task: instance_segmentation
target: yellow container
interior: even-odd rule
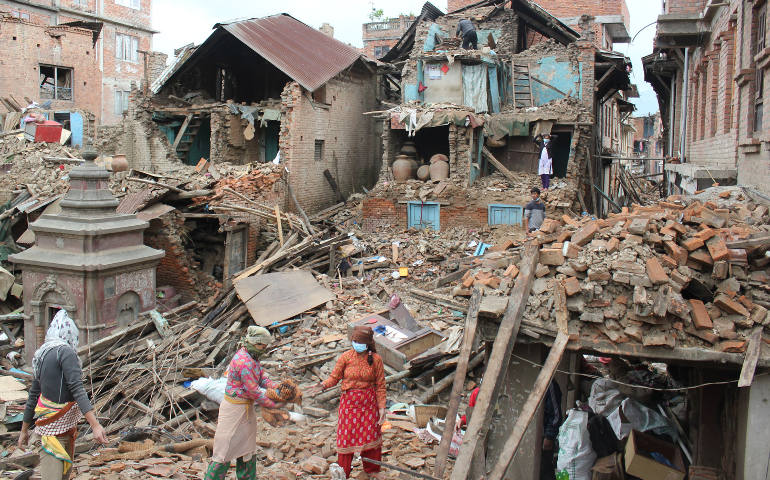
[[[399,275],[402,277],[407,277],[408,275],[408,268],[406,267],[399,267]]]

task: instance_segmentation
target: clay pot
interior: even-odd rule
[[[412,172],[410,178],[414,178],[417,176],[417,172],[420,166],[420,165],[416,160],[415,158],[409,158],[410,164],[411,164]]]
[[[118,172],[127,171],[129,166],[125,155],[121,154],[117,154],[112,157],[111,167],[111,171]]]
[[[432,164],[435,162],[443,161],[448,163],[449,160],[447,156],[443,154],[434,154],[430,159],[430,163]]]
[[[414,161],[403,155],[398,155],[392,165],[392,170],[394,178],[397,182],[403,182],[408,180],[413,177],[413,171],[414,173],[412,162]]]
[[[423,165],[418,168],[417,173],[417,178],[420,180],[425,181],[429,179],[430,177],[430,167],[427,165]]]
[[[449,162],[440,160],[434,160],[432,157],[431,162],[429,169],[431,180],[441,180],[449,178]]]

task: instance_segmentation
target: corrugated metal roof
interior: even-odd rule
[[[222,28],[231,34],[309,91],[314,91],[351,65],[363,55],[359,51],[301,22],[287,14],[280,14],[262,18],[245,20],[224,24],[217,24],[214,28]]]

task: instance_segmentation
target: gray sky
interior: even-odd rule
[[[287,13],[309,25],[317,28],[324,22],[330,23],[335,29],[335,38],[358,47],[362,47],[362,23],[367,22],[372,2],[365,0],[284,0],[277,2],[246,0],[215,1],[209,0],[153,0],[153,22],[155,29],[162,32],[154,36],[154,49],[173,56],[173,50],[191,42],[198,44],[206,39],[215,23],[237,19],[259,17],[280,13]],[[632,58],[633,68],[632,81],[639,87],[640,98],[631,100],[638,106],[635,115],[651,113],[659,110],[653,89],[644,80],[641,56],[651,53],[655,25],[642,30],[632,44],[616,44],[614,49]],[[643,27],[655,21],[661,9],[661,0],[626,0],[630,11],[631,23],[630,33],[632,37]],[[378,8],[383,8],[385,16],[396,16],[400,13],[419,13],[424,0],[376,0],[373,4]],[[433,0],[433,4],[446,11],[446,0]]]

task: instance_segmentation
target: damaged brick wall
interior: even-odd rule
[[[160,75],[162,73],[166,66],[168,55],[161,52],[152,51],[146,53],[147,59],[147,78],[148,84],[152,84]]]
[[[325,85],[326,103],[312,101],[308,92],[295,82],[288,83],[282,94],[282,122],[279,142],[281,155],[290,172],[289,180],[294,188],[301,206],[310,214],[337,203],[335,194],[324,176],[324,171],[328,169],[345,197],[354,192],[362,192],[362,187],[371,187],[377,180],[380,165],[379,144],[371,118],[362,114],[376,109],[376,78],[367,70],[354,68],[337,76]]]
[[[393,199],[378,197],[368,197],[364,199],[362,208],[363,218],[362,227],[364,231],[369,232],[386,229],[395,229],[406,230],[408,225],[407,211],[408,205]],[[443,202],[439,207],[440,219],[440,226],[442,230],[455,227],[477,229],[486,227],[488,223],[488,209],[479,206],[459,203],[455,204]]]
[[[0,91],[5,96],[12,95],[19,101],[24,103],[24,96],[42,102],[40,84],[40,64],[70,68],[72,73],[71,99],[54,100],[51,108],[57,110],[82,109],[96,114],[99,123],[102,97],[99,82],[101,76],[96,50],[93,43],[92,31],[80,28],[38,24],[12,17],[0,17],[0,69]],[[60,90],[60,94],[69,93]]]

